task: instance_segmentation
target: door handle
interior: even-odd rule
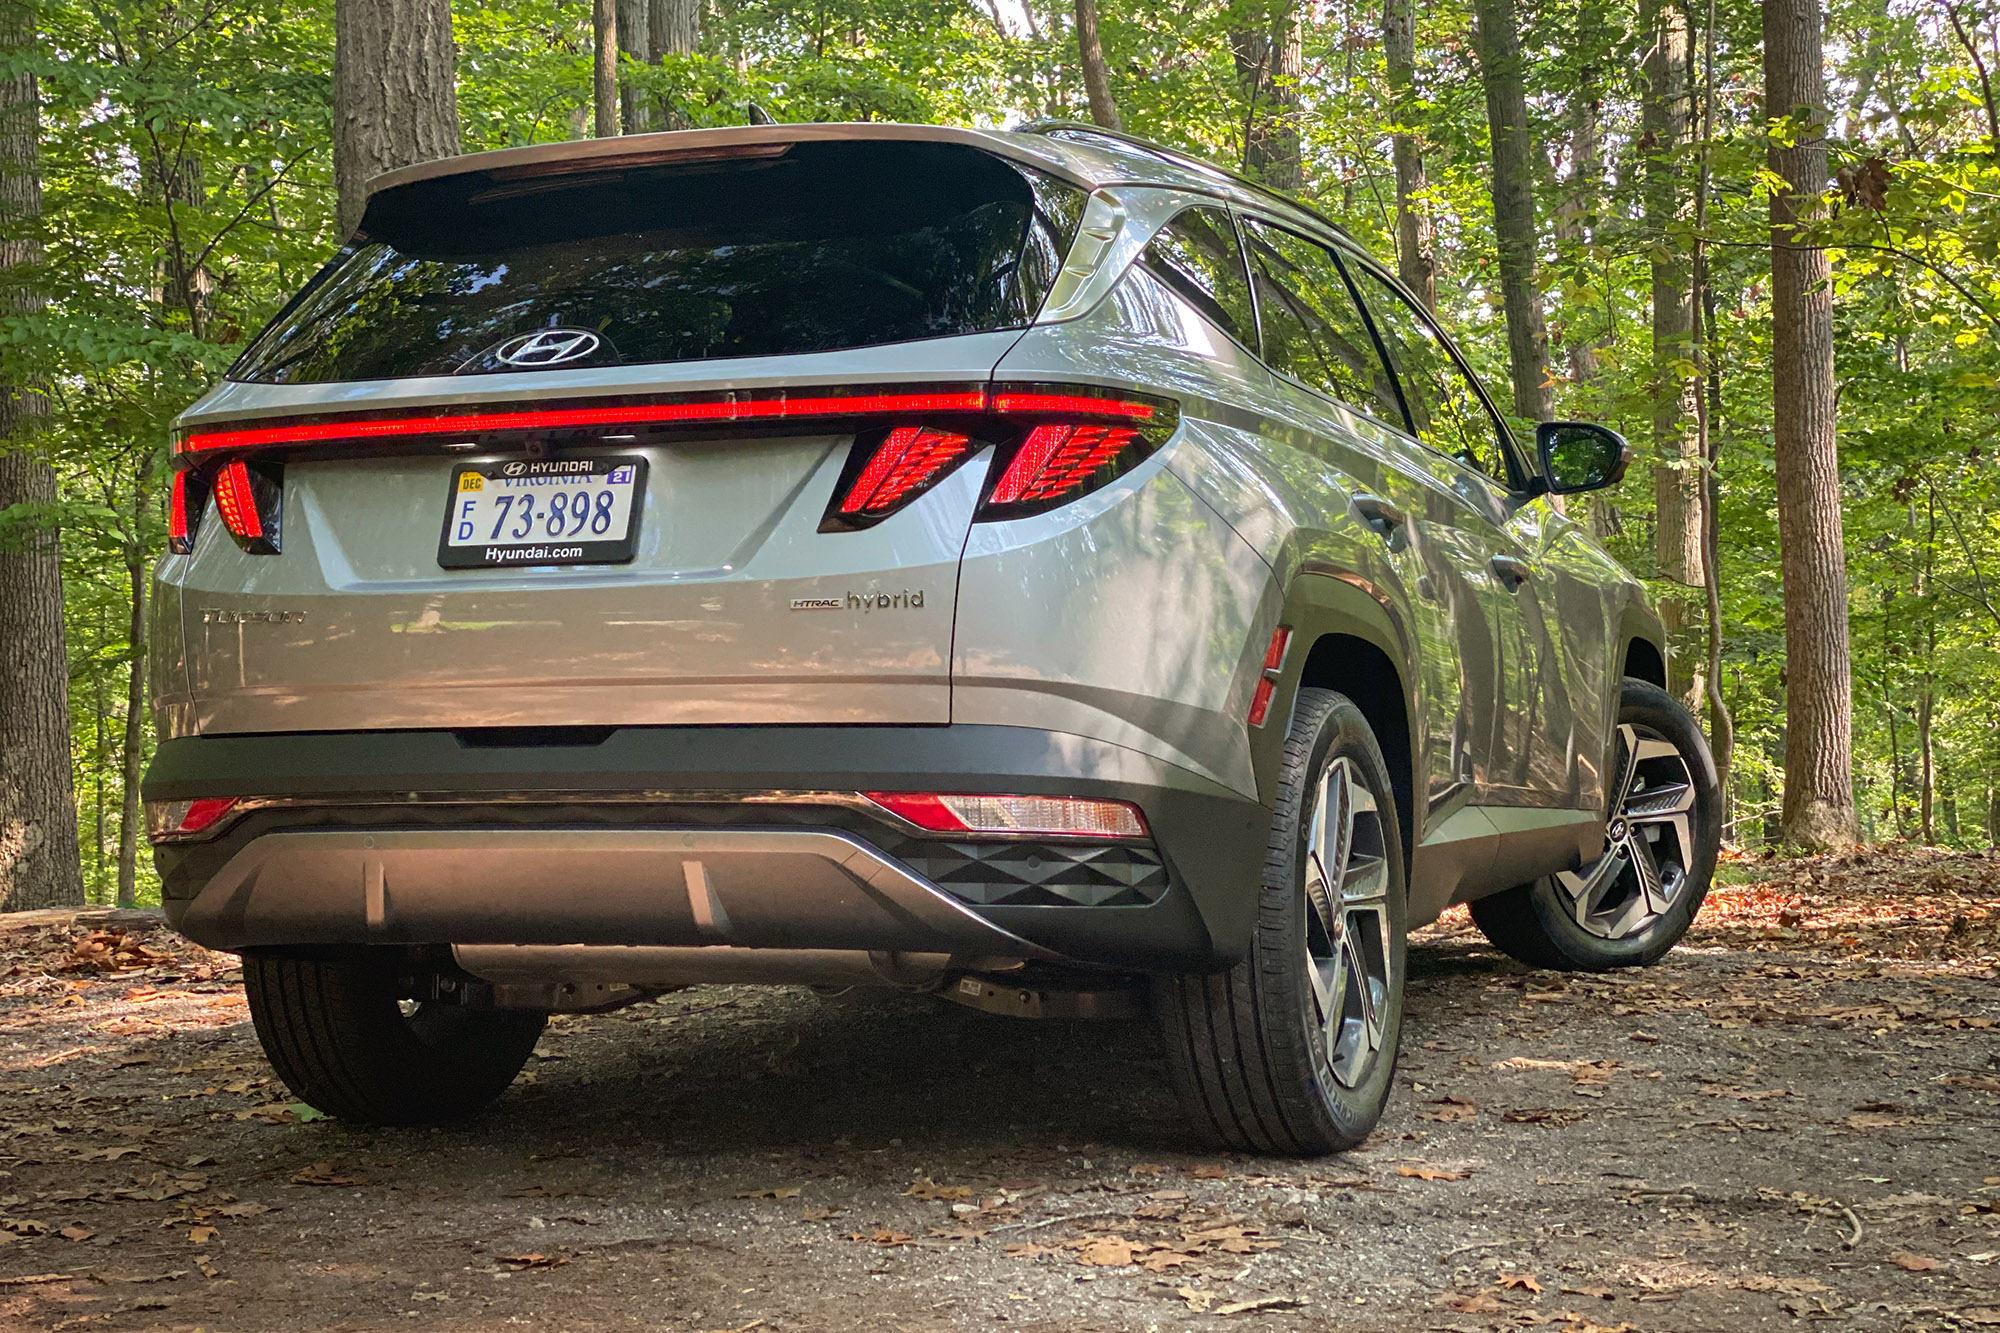
[[[1351,508],[1362,521],[1381,538],[1393,541],[1397,533],[1407,522],[1407,517],[1403,510],[1384,498],[1364,492],[1355,494],[1350,501]]]
[[[1499,578],[1509,591],[1516,591],[1533,575],[1533,567],[1526,562],[1503,554],[1495,554],[1489,560],[1489,567],[1495,576]]]

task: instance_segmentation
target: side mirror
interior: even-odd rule
[[[1536,435],[1542,475],[1548,493],[1566,495],[1603,489],[1617,484],[1624,476],[1634,456],[1631,448],[1617,432],[1590,422],[1546,422],[1538,424]]]

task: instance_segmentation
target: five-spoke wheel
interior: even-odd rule
[[[1605,842],[1601,853],[1587,864],[1472,903],[1472,918],[1495,946],[1533,966],[1581,970],[1643,965],[1658,960],[1686,932],[1707,892],[1721,838],[1720,792],[1712,760],[1698,724],[1681,703],[1654,684],[1628,679],[1624,683],[1606,784]]]

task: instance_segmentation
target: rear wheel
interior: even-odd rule
[[[489,1009],[403,999],[394,959],[371,951],[329,957],[254,950],[244,955],[244,978],[254,1026],[267,1057],[292,1092],[312,1107],[345,1120],[376,1124],[424,1124],[458,1118],[481,1108],[505,1090],[523,1067],[546,1023],[546,1014],[531,1011]]]
[[[1364,716],[1344,695],[1304,688],[1299,699],[1281,770],[1277,808],[1263,869],[1258,918],[1248,958],[1225,973],[1164,978],[1154,994],[1178,1091],[1203,1137],[1222,1146],[1261,1152],[1313,1155],[1353,1148],[1376,1126],[1390,1090],[1402,1020],[1406,886],[1397,812],[1386,763]]]
[[[1685,934],[1708,891],[1721,839],[1720,788],[1707,744],[1695,719],[1678,700],[1650,682],[1625,680],[1615,742],[1605,849],[1595,862],[1472,903],[1471,916],[1491,943],[1510,955],[1535,967],[1590,971],[1655,963]]]

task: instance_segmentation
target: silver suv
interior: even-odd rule
[[[1562,514],[1558,496],[1614,483],[1630,454],[1601,426],[1544,423],[1529,456],[1432,318],[1341,230],[1294,203],[1176,152],[1078,125],[1001,132],[881,125],[761,126],[543,145],[423,164],[378,179],[360,230],[176,426],[170,548],[155,582],[158,751],[143,789],[170,919],[197,942],[242,953],[255,1028],[280,1075],[307,1102],[356,1121],[420,1123],[473,1111],[509,1085],[551,1011],[610,1008],[693,983],[901,987],[1020,1017],[1157,1016],[1187,1109],[1208,1139],[1259,1152],[1324,1153],[1362,1140],[1388,1096],[1401,1023],[1406,931],[1463,902],[1496,945],[1538,966],[1600,968],[1653,961],[1685,931],[1708,886],[1719,836],[1717,782],[1697,725],[1664,690],[1663,634],[1638,585]]]

